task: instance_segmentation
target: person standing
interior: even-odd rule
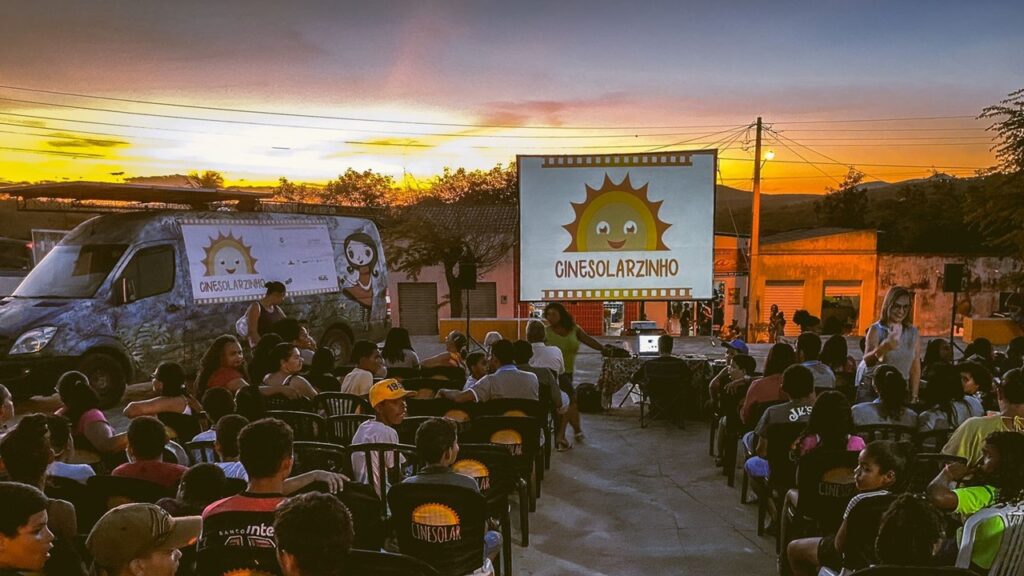
[[[575,441],[580,442],[585,441],[585,435],[583,430],[573,383],[573,375],[575,360],[582,343],[600,352],[604,351],[606,347],[589,335],[575,323],[573,317],[561,303],[551,302],[545,307],[543,315],[548,324],[546,332],[546,343],[561,350],[566,371],[559,376],[559,386],[569,397],[569,407],[564,418],[559,424],[558,438],[565,438],[568,424],[575,430]],[[569,446],[560,446],[563,450]]]
[[[911,403],[918,402],[921,374],[921,349],[920,338],[917,328],[912,325],[911,310],[911,294],[906,288],[899,286],[892,286],[884,298],[879,320],[870,326],[867,333],[863,361],[867,368],[865,375],[858,384],[857,401],[868,401],[874,398],[871,383],[874,369],[881,363],[895,367],[908,382],[911,396]]]
[[[266,292],[262,298],[250,305],[246,313],[247,325],[247,336],[251,347],[255,347],[263,335],[271,331],[275,323],[286,318],[285,313],[280,307],[286,297],[286,287],[282,282],[270,281],[265,284]]]

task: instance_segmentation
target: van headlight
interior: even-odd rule
[[[57,327],[46,326],[30,329],[19,336],[10,350],[9,355],[29,354],[38,352],[47,346],[57,332]]]

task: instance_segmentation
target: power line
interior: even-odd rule
[[[782,138],[797,145],[830,161],[839,163],[839,161],[810,147],[785,136],[777,133],[773,131],[777,138]],[[862,170],[859,171],[865,175],[877,180],[882,180],[879,178]],[[851,164],[847,164],[852,169],[857,169],[855,165]]]
[[[841,186],[841,182],[831,175],[826,172],[818,165],[808,160],[784,143],[779,140],[776,134],[769,128],[768,133],[774,135],[776,143],[780,144],[789,150],[802,160],[809,164],[829,179],[836,183],[837,186]]]
[[[918,168],[942,168],[972,170],[981,170],[987,168],[976,166],[959,166],[939,164],[921,165],[892,164],[872,163],[856,163],[860,166],[887,167]],[[789,164],[808,164],[811,162],[791,160],[782,160],[774,159],[770,162],[774,164],[780,163]],[[729,161],[750,162],[749,158],[735,158],[719,157],[719,161]],[[819,161],[818,164],[850,166],[850,163],[844,162],[827,162]]]
[[[62,91],[29,88],[10,85],[0,85],[2,89],[61,96],[176,108],[300,118],[375,123],[473,128],[552,130],[577,130],[610,129],[633,130],[693,128],[716,128],[730,126],[725,124],[715,125],[659,126],[539,126],[437,122],[320,115],[239,108],[184,104],[96,95]],[[884,118],[821,120],[782,120],[773,123],[780,124],[871,123],[901,121],[928,121],[958,119],[976,119],[975,115],[952,115],[947,116],[894,117]],[[46,105],[47,103],[28,101],[22,102]],[[22,101],[12,99],[5,100]]]

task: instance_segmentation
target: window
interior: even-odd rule
[[[173,288],[175,276],[175,263],[174,250],[172,246],[167,245],[147,248],[141,250],[134,255],[124,271],[121,278],[128,281],[125,300],[131,302],[167,292]]]

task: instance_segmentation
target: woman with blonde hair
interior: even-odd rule
[[[883,301],[879,320],[870,326],[867,332],[863,361],[867,368],[864,376],[858,384],[857,401],[867,401],[875,398],[871,382],[875,368],[882,363],[896,368],[907,381],[909,385],[912,403],[919,401],[919,392],[921,372],[921,349],[920,336],[916,327],[912,326],[912,292],[901,286],[893,286],[888,291]]]

